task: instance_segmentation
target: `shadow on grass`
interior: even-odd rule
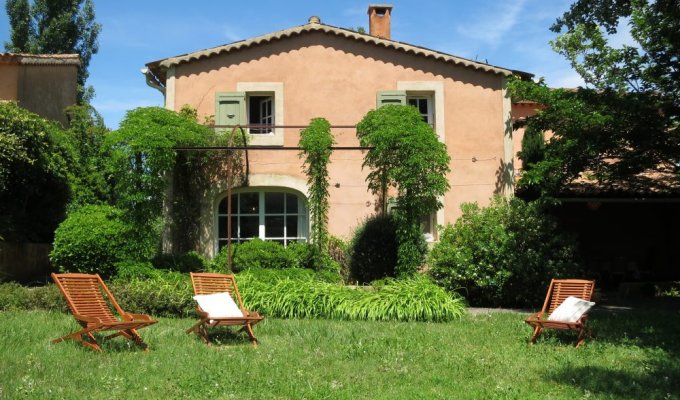
[[[242,345],[253,346],[247,334],[237,329],[226,327],[215,327],[208,330],[208,337],[212,346],[240,346]],[[191,334],[195,340],[203,342],[199,336],[195,334]]]
[[[585,392],[625,399],[680,399],[680,313],[680,309],[656,308],[652,307],[643,309],[599,310],[592,313],[589,323],[595,337],[590,342],[594,346],[601,344],[607,345],[599,356],[605,360],[609,352],[615,353],[620,351],[623,355],[621,364],[609,367],[600,365],[584,366],[566,365],[561,369],[547,373],[547,377],[553,381],[578,387]]]

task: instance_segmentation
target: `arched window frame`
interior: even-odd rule
[[[257,238],[264,240],[273,240],[281,243],[285,246],[292,242],[306,242],[308,238],[309,224],[306,200],[304,195],[295,190],[279,187],[247,187],[249,188],[235,189],[232,192],[232,244],[240,243]],[[227,243],[226,225],[227,219],[226,205],[227,197],[226,192],[217,199],[214,212],[215,218],[215,248],[216,252]],[[256,212],[244,212],[240,205],[244,194],[257,194],[257,207]],[[283,212],[270,212],[267,201],[273,199],[266,194],[284,194]],[[272,235],[272,223],[283,218],[283,235]],[[242,232],[248,230],[244,219],[254,219],[257,218],[257,235],[251,227],[250,232]],[[291,194],[297,199],[297,209],[295,213],[288,207]],[[295,217],[297,231],[293,234],[289,230],[288,219]],[[219,207],[224,203],[223,207]]]

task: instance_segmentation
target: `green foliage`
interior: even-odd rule
[[[154,253],[154,242],[140,242],[132,240],[134,228],[123,220],[121,211],[113,207],[101,205],[92,205],[80,208],[69,213],[65,221],[60,224],[55,233],[55,238],[50,258],[53,265],[62,271],[67,272],[98,273],[105,277],[111,276],[116,273],[115,263],[126,260],[142,260],[147,259]]]
[[[111,154],[110,170],[115,182],[116,205],[125,211],[125,217],[137,228],[135,235],[142,239],[159,236],[159,221],[163,212],[163,202],[169,182],[169,176],[175,166],[177,158],[175,146],[206,144],[214,134],[209,129],[174,112],[157,107],[136,108],[127,113],[118,130],[107,135],[106,144]],[[191,154],[182,159],[186,162],[199,155]]]
[[[554,219],[543,211],[537,203],[527,203],[518,199],[507,200],[496,196],[488,208],[481,208],[475,203],[466,203],[461,206],[463,214],[454,225],[449,225],[444,229],[439,242],[433,248],[429,257],[430,272],[437,282],[447,289],[465,295],[471,304],[485,306],[535,306],[543,300],[544,290],[552,278],[572,278],[577,271],[576,256],[576,245],[573,238],[562,232]]]
[[[138,279],[152,278],[156,276],[160,273],[160,270],[156,269],[150,261],[145,261],[126,260],[115,263],[116,275],[115,274],[116,279],[127,281]]]
[[[351,270],[350,268],[349,245],[346,241],[338,237],[330,235],[328,242],[328,255],[338,266],[340,276],[344,282],[349,282]]]
[[[355,230],[348,249],[349,258],[350,280],[362,283],[368,283],[374,280],[389,277],[394,277],[396,273],[397,256],[398,248],[395,223],[392,215],[375,215],[368,218]]]
[[[153,263],[156,268],[182,272],[195,272],[207,270],[209,264],[208,260],[196,251],[190,251],[182,254],[160,254],[153,258]]]
[[[51,241],[54,229],[63,218],[66,204],[70,194],[69,182],[72,172],[75,155],[71,141],[57,126],[22,108],[13,102],[0,102],[0,236],[8,240]]]
[[[307,176],[307,183],[309,188],[308,205],[310,213],[311,233],[311,240],[321,253],[325,251],[328,234],[327,230],[329,203],[328,198],[329,179],[328,168],[332,151],[332,146],[335,142],[331,133],[329,122],[323,118],[316,118],[311,120],[310,125],[300,132],[299,145],[302,149],[298,157],[304,158],[304,171]]]
[[[357,126],[357,135],[362,146],[371,148],[366,154],[363,165],[371,170],[367,177],[369,189],[382,198],[384,210],[388,187],[393,186],[398,189],[397,206],[394,210],[398,243],[399,247],[396,270],[398,277],[412,274],[421,266],[426,249],[422,240],[422,233],[416,233],[419,227],[420,218],[435,212],[442,207],[439,197],[445,194],[449,187],[447,175],[450,171],[449,164],[450,159],[445,146],[438,138],[432,127],[423,121],[421,115],[414,107],[408,106],[387,105],[373,111],[369,111]]]
[[[66,311],[67,307],[62,295],[56,286],[51,284],[46,286],[34,287],[28,287],[22,286],[16,283],[0,283],[0,311],[25,310],[39,310]]]
[[[634,180],[640,189],[649,188],[656,191],[664,186],[660,179],[647,179],[641,172],[654,176],[656,171],[676,175],[680,170],[677,161],[680,157],[680,57],[680,20],[677,0],[647,1],[576,0],[571,7],[550,29],[562,34],[551,43],[554,49],[567,58],[589,87],[573,91],[551,90],[541,83],[525,82],[512,82],[509,88],[515,99],[536,101],[543,106],[537,115],[528,119],[526,134],[532,136],[551,130],[555,135],[546,143],[544,159],[535,163],[520,179],[520,190],[538,190],[544,198],[552,197],[576,179],[587,177],[600,187],[616,186],[619,182],[627,186]],[[611,35],[616,34],[621,24],[627,24],[635,45],[612,46]]]
[[[233,267],[234,273],[252,268],[271,268],[276,269],[293,268],[297,266],[297,261],[295,255],[287,250],[284,246],[277,242],[269,241],[264,241],[260,239],[253,239],[235,246],[233,256]]]
[[[647,170],[675,170],[673,162],[680,157],[677,132],[672,121],[659,112],[659,103],[650,100],[646,94],[632,93],[622,95],[610,90],[598,91],[587,89],[569,90],[549,88],[542,83],[512,80],[509,86],[515,98],[535,101],[543,105],[543,109],[528,120],[525,135],[540,136],[549,129],[553,134],[544,147],[544,159],[532,163],[530,169],[524,171],[518,184],[519,190],[536,189],[546,198],[554,196],[564,187],[585,175],[603,186],[628,179]],[[528,156],[522,151],[521,157]]]
[[[319,249],[319,247],[314,244],[298,242],[292,242],[285,249],[295,257],[297,268],[306,268],[318,271],[325,271],[334,272],[338,274],[340,270],[340,265],[326,252]]]
[[[111,200],[111,188],[106,178],[106,162],[108,155],[103,147],[105,137],[108,132],[101,117],[93,107],[88,105],[72,106],[66,109],[70,127],[64,133],[70,137],[73,144],[76,156],[73,175],[71,179],[72,194],[71,199],[71,206],[77,206],[88,204],[105,204]]]
[[[257,310],[268,316],[286,318],[325,318],[355,320],[388,321],[411,321],[444,322],[460,318],[464,312],[464,305],[461,299],[446,292],[424,277],[419,277],[393,281],[375,288],[354,288],[313,280],[299,280],[283,279],[273,283],[266,283],[259,280],[257,276],[245,271],[237,277],[241,294],[245,303],[249,309]]]
[[[78,73],[78,82],[79,86],[78,95],[79,102],[88,102],[95,95],[92,87],[85,88],[85,83],[89,75],[88,68],[92,55],[98,53],[98,44],[97,40],[102,25],[95,22],[94,3],[90,0],[34,0],[31,5],[28,0],[7,0],[6,9],[9,19],[11,30],[10,41],[5,43],[6,48],[9,52],[39,54],[79,54],[81,63]]]
[[[124,310],[134,310],[138,313],[143,313],[158,316],[194,316],[196,307],[193,298],[193,292],[189,276],[185,273],[157,270],[153,275],[136,278],[131,280],[117,279],[109,287]]]

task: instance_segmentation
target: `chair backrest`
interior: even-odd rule
[[[124,313],[111,293],[108,289],[99,275],[73,273],[59,274],[52,273],[51,276],[57,286],[64,296],[72,313],[83,316],[100,318],[104,322],[113,322],[120,321],[113,315],[109,302],[121,316]]]
[[[548,314],[552,313],[567,297],[572,296],[588,301],[591,300],[595,285],[595,281],[591,280],[569,279],[552,279],[545,300],[542,311]]]
[[[190,274],[193,288],[195,295],[199,295],[228,292],[236,301],[242,310],[244,307],[238,288],[235,281],[235,276],[231,275],[215,273],[197,273],[191,272]]]

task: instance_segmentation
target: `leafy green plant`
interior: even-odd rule
[[[134,259],[144,260],[149,258],[155,250],[154,243],[137,242],[131,239],[134,228],[122,219],[122,212],[114,207],[99,205],[91,205],[82,207],[69,213],[68,218],[56,229],[53,249],[50,254],[50,259],[53,265],[62,271],[67,272],[99,273],[105,277],[114,275],[116,271],[115,264],[120,261]]]
[[[488,207],[482,208],[475,203],[466,203],[461,207],[463,214],[456,223],[445,228],[438,243],[432,249],[429,259],[430,272],[439,284],[451,291],[458,292],[467,297],[470,304],[488,306],[533,306],[540,303],[544,293],[536,288],[546,288],[551,278],[572,277],[578,271],[576,244],[573,238],[559,229],[557,222],[536,203],[527,203],[519,199],[508,200],[496,196]]]
[[[386,201],[388,187],[396,187],[398,194],[396,200],[397,204],[393,211],[398,245],[396,273],[399,277],[415,273],[422,264],[426,250],[425,244],[420,231],[420,218],[435,212],[442,207],[439,197],[444,195],[449,187],[447,175],[450,171],[449,164],[450,157],[447,152],[446,147],[439,139],[431,126],[424,122],[418,110],[410,106],[387,105],[367,113],[357,126],[357,133],[361,146],[370,148],[366,153],[363,166],[370,168],[367,180],[369,189],[381,198],[383,205],[383,214],[386,210]]]
[[[299,145],[302,149],[299,155],[300,158],[304,157],[303,163],[309,189],[308,204],[310,213],[311,235],[312,242],[320,252],[325,251],[328,233],[327,228],[329,204],[328,199],[329,178],[328,167],[332,150],[331,146],[335,143],[330,128],[330,124],[325,118],[313,118],[309,126],[300,132]]]
[[[129,279],[117,279],[111,283],[111,289],[123,309],[159,316],[187,316],[195,314],[195,303],[192,297],[193,293],[189,276],[187,274],[169,271],[158,270],[151,276]]]
[[[37,310],[60,311],[65,311],[67,307],[62,295],[56,286],[52,284],[36,287],[25,287],[16,283],[2,283],[0,286],[0,311],[23,310]]]
[[[285,247],[277,242],[269,241],[264,241],[260,239],[255,239],[241,243],[234,247],[233,264],[234,273],[251,268],[272,268],[277,269],[292,268],[297,266],[296,258],[291,252],[287,251]]]
[[[157,268],[181,272],[197,272],[206,270],[209,262],[202,255],[195,251],[191,251],[181,254],[162,254],[156,255],[152,261],[153,265]]]
[[[6,240],[47,242],[51,241],[54,230],[64,217],[65,211],[71,192],[71,182],[76,154],[71,139],[54,123],[46,120],[20,107],[14,102],[1,101],[0,106],[0,236]]]
[[[349,257],[350,280],[365,284],[375,280],[396,275],[397,254],[398,248],[395,224],[392,215],[375,215],[368,218],[355,230],[348,249]]]
[[[285,318],[326,318],[351,320],[396,321],[417,321],[442,322],[460,318],[464,311],[464,303],[460,297],[454,296],[439,287],[426,277],[415,277],[410,279],[394,280],[374,288],[366,287],[353,288],[311,279],[305,280],[282,279],[274,282],[260,280],[257,275],[247,271],[238,275],[239,288],[245,303],[252,309],[260,311],[266,315]]]

